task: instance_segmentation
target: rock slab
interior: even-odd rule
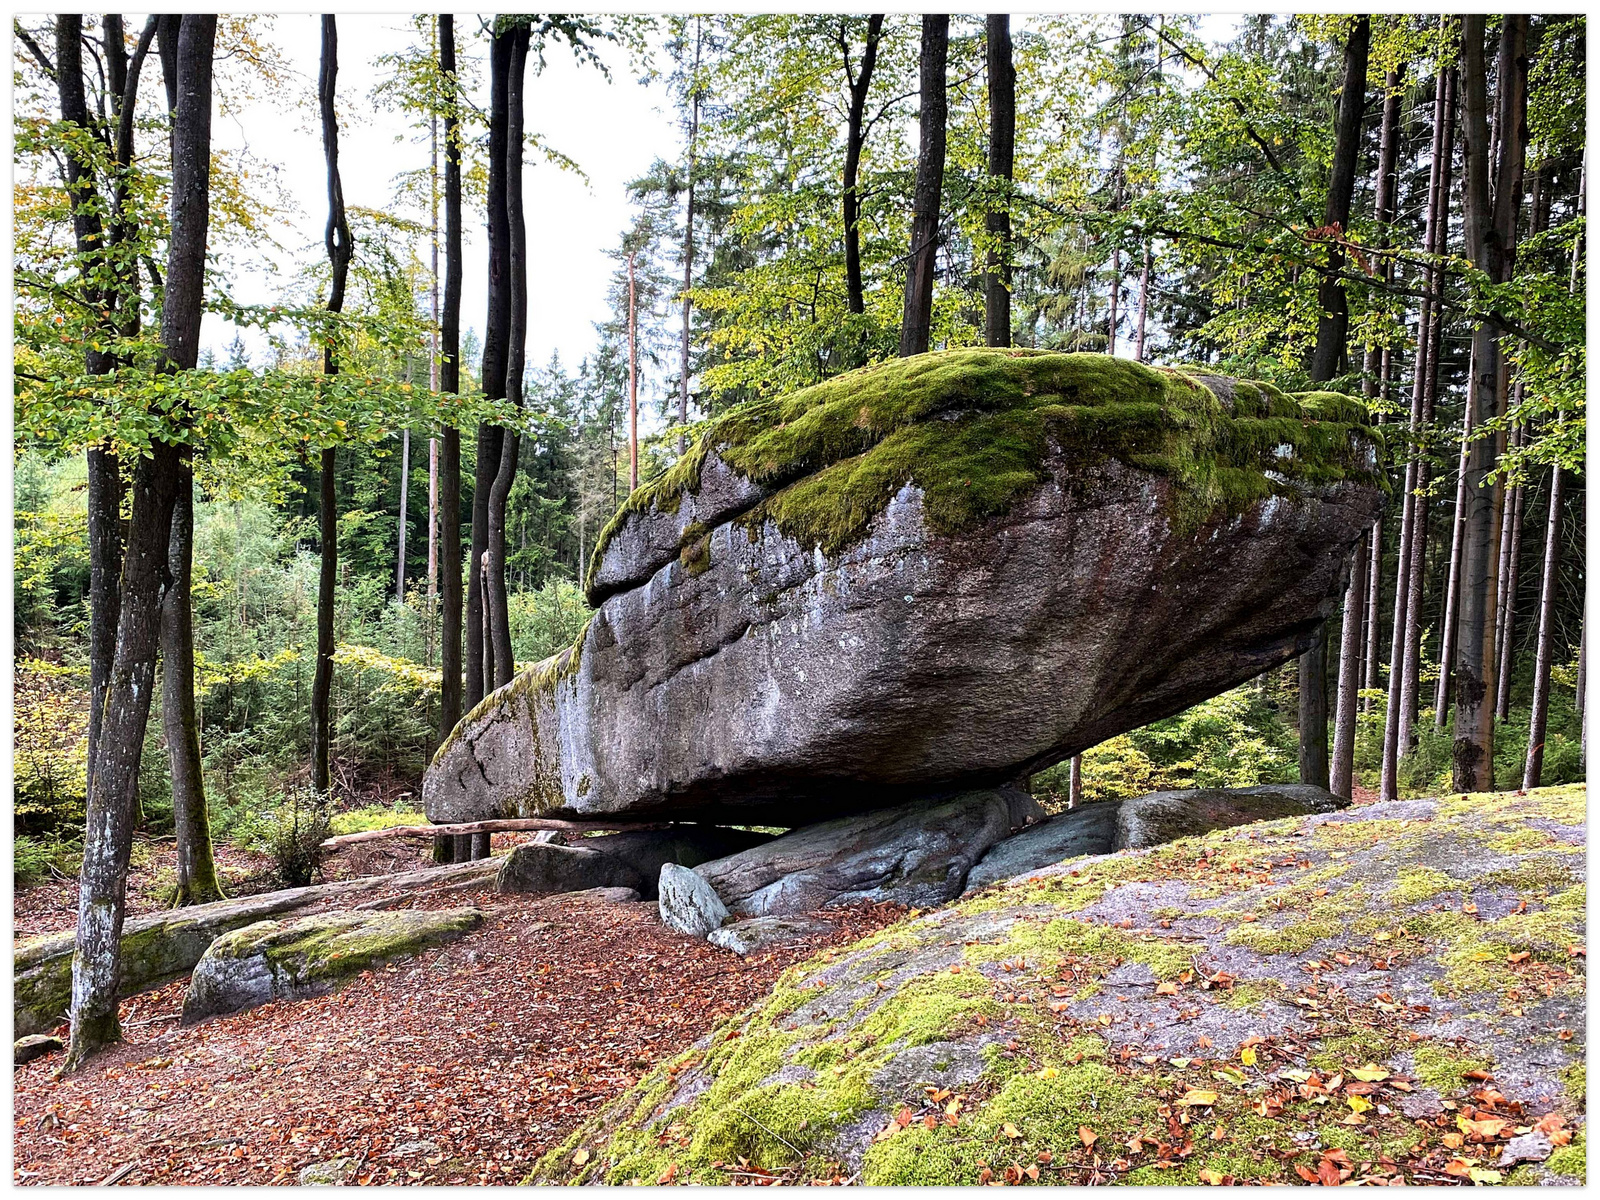
[[[719,416],[670,472],[635,492],[602,537],[589,594],[598,608],[574,646],[519,675],[470,712],[440,749],[422,784],[424,807],[436,823],[516,815],[650,814],[791,827],[933,795],[1008,784],[1118,734],[1176,713],[1295,657],[1336,606],[1350,549],[1383,504],[1377,443],[1357,403],[1325,392],[1291,397],[1264,385],[1155,369],[1101,355],[968,349],[898,360]]]
[[[823,922],[796,917],[763,916],[731,922],[711,932],[707,940],[717,946],[742,956],[746,956],[766,946],[800,940],[817,932],[824,927]]]
[[[64,1044],[61,1039],[50,1035],[34,1034],[17,1039],[14,1044],[14,1064],[19,1066],[62,1049]]]
[[[182,1019],[185,1025],[279,1000],[300,999],[323,994],[372,967],[460,939],[484,923],[483,913],[474,907],[442,910],[406,910],[387,912],[328,912],[286,921],[263,921],[217,938],[196,966],[183,1004]]]
[[[704,937],[721,927],[728,917],[729,911],[712,885],[694,871],[668,862],[662,866],[658,880],[659,912],[663,923],[691,937]]]
[[[1117,827],[1118,801],[1091,803],[1050,817],[1003,840],[988,849],[967,876],[964,890],[970,892],[994,882],[1058,863],[1068,858],[1107,853],[1112,849]]]
[[[683,825],[664,830],[639,830],[579,838],[562,843],[527,843],[513,849],[496,878],[496,889],[502,892],[561,893],[600,888],[627,888],[638,892],[644,899],[657,899],[656,884],[662,866],[667,863],[690,867],[768,842],[773,835],[746,830],[706,825]]]
[[[1123,801],[1118,808],[1115,838],[1110,849],[1137,849],[1161,844],[1181,838],[1255,822],[1316,813],[1330,813],[1349,806],[1349,802],[1318,786],[1302,784],[1268,784],[1242,788],[1188,789],[1161,791]]]
[[[851,816],[795,829],[765,844],[697,867],[734,915],[742,917],[801,914],[839,903],[892,901],[910,906],[933,906],[958,896],[974,863],[990,847],[1042,813],[1032,796],[1016,788],[970,792]]]

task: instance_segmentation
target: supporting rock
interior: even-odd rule
[[[744,917],[805,913],[836,903],[889,900],[912,906],[932,906],[958,896],[973,864],[991,846],[1042,814],[1032,796],[1017,789],[970,792],[847,817],[796,829],[768,843],[695,868],[723,898],[732,914]]]
[[[965,891],[970,892],[991,883],[1019,875],[1075,857],[1107,853],[1112,850],[1116,834],[1119,802],[1096,802],[1060,814],[1001,841],[989,849],[967,875]]]
[[[729,915],[728,910],[712,886],[692,870],[670,863],[662,866],[658,880],[659,912],[663,923],[691,937],[704,937],[721,927]]]

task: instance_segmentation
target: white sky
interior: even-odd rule
[[[606,291],[614,264],[607,256],[630,222],[625,183],[643,174],[655,158],[676,156],[682,139],[669,112],[664,85],[641,86],[620,48],[601,51],[613,74],[609,84],[594,66],[578,67],[564,45],[548,52],[548,67],[537,76],[530,67],[526,97],[526,126],[580,165],[589,182],[530,153],[523,178],[529,254],[528,364],[542,367],[555,350],[571,368],[595,346],[594,322],[607,317]],[[315,107],[321,18],[314,14],[280,14],[268,36],[292,66],[300,104],[290,112],[267,102],[249,104],[235,117],[217,119],[212,133],[217,148],[248,146],[253,155],[276,168],[284,191],[298,204],[278,238],[300,264],[321,260],[326,212],[324,163]],[[342,182],[347,206],[390,210],[398,173],[427,168],[427,131],[410,129],[408,115],[376,107],[370,100],[381,56],[399,52],[417,38],[408,14],[351,14],[338,17],[340,70],[337,84]],[[483,333],[486,302],[486,238],[481,217],[470,210],[464,215],[465,247],[462,329]],[[238,262],[232,283],[239,300],[258,303],[280,297],[291,281],[263,260]],[[476,16],[456,15],[458,55],[468,51],[479,60],[480,106],[487,105],[487,41]],[[222,358],[236,330],[219,317],[206,316],[202,344]],[[245,334],[254,359],[264,340]]]

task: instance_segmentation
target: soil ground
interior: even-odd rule
[[[310,1000],[276,1004],[187,1028],[177,1023],[186,981],[123,1002],[124,1041],[66,1080],[51,1080],[59,1052],[15,1070],[15,1181],[30,1184],[93,1184],[112,1178],[131,1184],[294,1184],[304,1167],[344,1157],[355,1162],[354,1179],[361,1183],[504,1184],[519,1182],[534,1159],[653,1066],[768,991],[782,970],[826,945],[845,944],[905,915],[898,906],[862,906],[823,913],[825,932],[744,959],[665,928],[650,903],[618,904],[571,897],[502,896],[486,890],[407,902],[430,907],[477,904],[489,918],[481,929],[456,944],[364,975],[336,993]],[[69,890],[57,884],[55,898],[18,896],[18,923],[41,933]]]

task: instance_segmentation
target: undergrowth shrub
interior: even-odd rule
[[[268,854],[272,858],[278,878],[287,887],[308,886],[316,876],[322,857],[320,844],[333,834],[331,803],[328,797],[308,787],[293,787],[285,792],[281,803],[275,807],[255,814],[235,827],[235,840],[245,849]]]

